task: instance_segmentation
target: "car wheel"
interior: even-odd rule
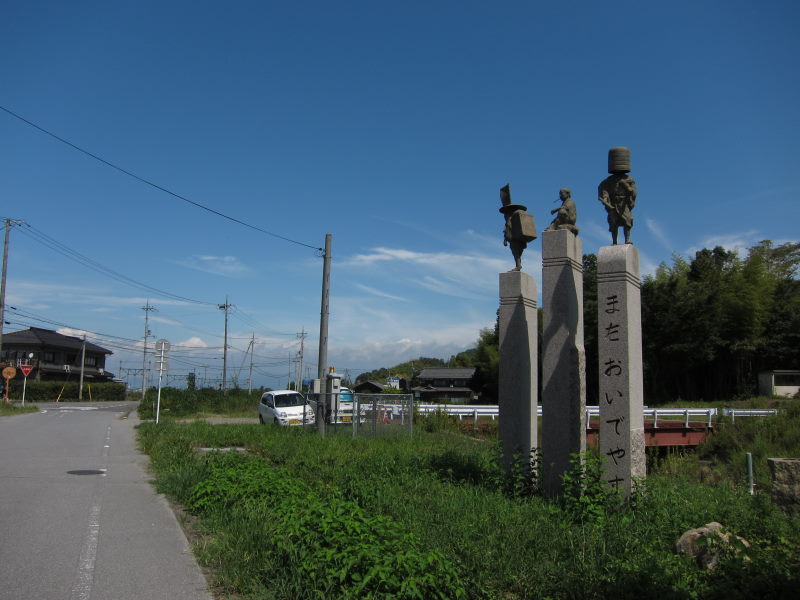
[[[262,415],[259,412],[259,420],[260,424],[265,424],[265,422]]]

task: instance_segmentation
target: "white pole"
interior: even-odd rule
[[[22,403],[23,408],[25,405],[26,384],[27,382],[27,375],[25,375],[24,378],[23,386]]]

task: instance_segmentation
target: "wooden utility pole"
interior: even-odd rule
[[[318,362],[318,377],[320,385],[320,396],[318,400],[317,425],[320,435],[325,435],[325,425],[327,401],[326,388],[328,333],[329,305],[330,277],[331,249],[331,234],[326,234],[324,254],[322,288],[321,309]]]
[[[22,225],[25,221],[4,218],[5,226],[4,245],[2,263],[2,274],[0,280],[0,356],[2,356],[2,342],[4,322],[6,280],[10,231],[12,225]]]

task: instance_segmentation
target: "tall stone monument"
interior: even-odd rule
[[[543,280],[543,307],[542,410],[543,416],[541,465],[543,473],[544,492],[555,497],[562,493],[562,476],[569,469],[572,454],[586,452],[586,410],[585,359],[583,324],[583,287],[582,242],[570,229],[562,228],[542,232]]]
[[[537,307],[537,287],[532,277],[521,270],[521,255],[528,243],[537,237],[533,215],[526,214],[526,206],[512,204],[509,185],[501,190],[501,212],[505,216],[504,242],[510,244],[516,268],[499,276],[500,311],[499,318],[499,433],[503,454],[503,463],[506,470],[511,467],[516,456],[521,457],[527,468],[530,451],[537,446],[537,426],[538,362],[537,339],[538,334]]]
[[[612,204],[627,207],[627,217],[617,221],[609,211],[609,227],[617,223],[625,228],[626,244],[616,246],[616,230],[612,229],[614,245],[600,248],[597,261],[598,305],[599,403],[600,419],[599,440],[600,452],[605,464],[605,479],[609,486],[619,490],[623,498],[628,497],[634,488],[636,479],[646,475],[643,411],[643,376],[639,252],[629,241],[632,218],[631,185],[624,182]],[[630,170],[628,149],[614,148],[609,153],[609,172],[614,168],[628,180],[633,181],[626,173]],[[618,150],[624,150],[625,164],[618,163]],[[611,178],[607,178],[600,186],[602,202],[604,186]],[[635,201],[635,183],[632,196]]]

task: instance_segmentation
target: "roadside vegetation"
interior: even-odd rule
[[[259,402],[264,389],[253,390],[249,395],[247,390],[233,389],[224,393],[220,390],[209,388],[183,389],[164,387],[161,391],[159,420],[163,419],[192,417],[197,418],[218,415],[223,415],[231,417],[253,417],[257,419]],[[146,393],[144,401],[140,402],[138,408],[138,415],[141,420],[154,420],[158,393],[156,388],[149,388]]]
[[[499,470],[496,443],[465,436],[447,419],[423,421],[413,437],[359,438],[337,435],[322,438],[301,428],[168,422],[139,426],[140,445],[151,457],[157,488],[188,510],[197,554],[221,597],[256,599],[354,598],[654,598],[791,598],[800,584],[800,523],[775,510],[767,493],[765,456],[800,456],[800,411],[788,411],[780,417],[739,420],[723,427],[695,454],[652,455],[650,476],[631,504],[622,506],[599,484],[597,459],[589,454],[583,467],[576,467],[567,480],[568,494],[559,502],[540,496],[536,480],[521,471],[510,477]],[[692,559],[674,554],[671,548],[684,531],[715,520],[729,531],[750,541],[748,550],[724,553],[721,563],[711,571],[700,569]],[[742,456],[748,450],[756,455],[757,494],[747,494]],[[199,447],[238,447],[247,453],[197,453]]]
[[[27,413],[33,412],[37,412],[38,408],[35,406],[27,405],[23,407],[19,404],[15,403],[6,403],[0,400],[0,416],[8,416]]]

